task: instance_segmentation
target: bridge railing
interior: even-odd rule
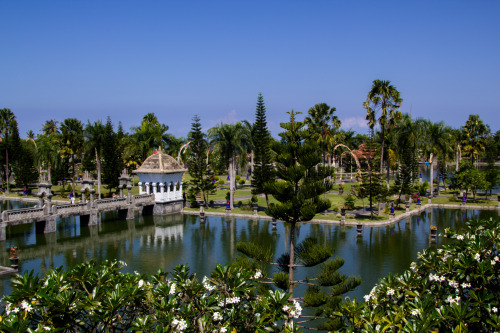
[[[100,209],[112,208],[118,206],[123,206],[128,204],[127,200],[129,200],[125,197],[121,198],[101,199],[96,200],[95,203],[95,208]]]
[[[52,209],[52,213],[55,214],[65,214],[78,213],[86,211],[88,208],[88,203],[74,203],[76,204],[71,204],[53,205]]]
[[[154,194],[144,194],[140,195],[134,195],[132,201],[133,199],[133,203],[137,205],[138,204],[150,204],[154,203]]]
[[[30,208],[24,208],[13,210],[7,210],[2,212],[2,222],[22,220],[26,219],[35,218],[41,217],[45,215],[44,213],[45,213],[44,207],[39,207],[37,208],[34,207]]]

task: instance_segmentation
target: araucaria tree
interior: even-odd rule
[[[369,123],[370,128],[374,128],[375,124],[378,123],[380,127],[381,145],[381,157],[380,172],[382,175],[384,158],[385,138],[386,132],[395,126],[397,120],[401,119],[402,115],[399,110],[402,100],[400,97],[400,92],[392,85],[391,85],[389,80],[377,80],[373,80],[373,84],[371,89],[368,93],[366,101],[363,103],[363,107],[367,110],[366,119]],[[389,181],[389,165],[387,162],[387,184]],[[380,115],[377,120],[377,112],[379,111]]]
[[[264,184],[272,180],[274,176],[270,146],[271,140],[270,134],[267,127],[266,115],[266,111],[262,94],[259,93],[257,102],[256,113],[256,118],[254,126],[253,144],[254,146],[254,166],[252,176],[252,193],[257,194],[264,193],[266,198],[267,206],[269,208],[269,203],[268,194],[265,189]]]
[[[356,278],[348,278],[338,273],[337,269],[343,265],[343,259],[330,260],[333,250],[314,239],[308,238],[296,246],[296,227],[298,223],[311,220],[317,213],[322,212],[329,207],[330,202],[321,198],[321,194],[331,189],[333,184],[329,180],[333,173],[333,168],[323,165],[317,143],[308,139],[310,132],[304,128],[304,123],[295,119],[297,113],[291,111],[290,116],[290,122],[279,125],[286,131],[280,134],[281,140],[279,145],[276,160],[276,181],[266,183],[266,189],[279,202],[266,209],[266,213],[274,218],[282,221],[289,226],[289,252],[283,254],[278,258],[277,263],[280,271],[273,276],[275,286],[289,291],[293,300],[294,288],[301,283],[309,286],[302,300],[304,306],[316,308],[315,315],[304,319],[308,321],[323,318],[328,320],[320,324],[320,328],[330,330],[340,325],[340,319],[333,319],[333,313],[338,307],[341,301],[341,295],[357,286],[361,281]],[[265,249],[253,243],[239,243],[237,247],[239,251],[252,258],[264,263],[271,264],[273,255],[269,249]],[[320,265],[319,275],[303,280],[296,280],[293,273],[297,267],[311,267]],[[329,293],[324,291],[322,287],[332,287]]]
[[[209,171],[207,162],[208,144],[205,135],[202,131],[199,117],[196,114],[193,118],[191,130],[188,137],[189,145],[189,152],[188,163],[189,173],[191,177],[191,181],[189,183],[189,196],[188,198],[191,203],[191,205],[196,204],[196,196],[200,193],[206,206],[208,206],[208,194],[215,189],[215,185],[212,181],[212,175]]]
[[[71,160],[72,170],[71,176],[72,186],[73,194],[75,190],[75,170],[76,162],[83,148],[84,139],[83,132],[83,127],[81,121],[75,118],[67,118],[62,122],[61,128],[62,136],[61,151],[63,156],[68,158]]]
[[[118,188],[120,174],[124,167],[124,164],[122,160],[121,151],[118,147],[119,147],[118,136],[114,131],[112,123],[110,117],[108,117],[106,124],[104,127],[104,131],[103,160],[102,171],[103,169],[103,182],[107,184],[109,191],[113,188]]]

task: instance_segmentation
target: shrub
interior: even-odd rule
[[[399,331],[406,328],[405,332],[497,332],[500,327],[500,263],[498,245],[500,238],[500,227],[497,221],[468,221],[464,232],[457,234],[446,231],[446,233],[456,240],[437,250],[431,249],[418,254],[417,261],[411,264],[410,269],[400,275],[390,275],[380,281],[365,298],[366,303],[359,303],[355,300],[346,302],[343,309],[346,318],[351,325],[347,330],[351,332]]]
[[[219,180],[219,184],[222,185],[226,184],[225,183],[225,181],[223,180]]]
[[[121,273],[120,270],[126,263],[114,261],[105,261],[104,263],[86,262],[65,270],[61,267],[49,271],[43,279],[32,272],[14,275],[12,294],[4,297],[1,302],[3,310],[0,323],[0,332],[52,331],[105,332],[139,331],[148,332],[223,332],[284,332],[290,315],[284,307],[289,305],[288,298],[290,294],[280,291],[266,291],[261,295],[257,295],[256,282],[260,278],[257,272],[226,266],[217,265],[210,278],[205,277],[201,282],[195,274],[191,274],[187,265],[178,265],[171,274],[171,278],[167,279],[168,273],[159,270],[157,274]]]
[[[237,202],[237,204],[240,208],[243,204],[243,203],[241,200]]]
[[[240,179],[238,183],[241,185],[244,185],[246,181],[244,179],[241,179],[241,181]]]
[[[347,209],[354,209],[355,205],[355,197],[351,195],[347,195],[344,200],[344,207]]]
[[[235,181],[238,182],[240,182],[238,181],[242,178],[238,175],[235,176]]]

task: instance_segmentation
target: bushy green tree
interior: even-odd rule
[[[461,142],[462,150],[463,154],[471,160],[478,159],[480,153],[484,152],[487,138],[491,131],[488,125],[484,124],[478,115],[473,115],[471,114],[465,124],[461,129]]]
[[[19,137],[17,120],[13,112],[8,108],[0,109],[0,133],[2,136],[2,143],[1,147],[4,153],[2,157],[5,157],[4,163],[2,163],[5,167],[3,172],[4,176],[4,180],[6,184],[6,192],[9,192],[11,172],[11,166],[12,160],[16,160],[11,156],[16,156],[15,153],[18,149],[20,140]],[[9,156],[11,157],[11,161],[9,163]]]
[[[20,140],[20,148],[17,152],[17,157],[14,162],[12,166],[14,172],[16,185],[21,186],[28,188],[29,185],[37,182],[39,174],[38,170],[35,165],[35,147],[33,142],[24,140]]]
[[[459,170],[455,172],[452,179],[451,188],[458,189],[464,189],[467,197],[469,191],[472,191],[474,200],[478,190],[483,190],[487,188],[488,184],[485,178],[485,174],[481,171],[473,166],[472,161],[465,160],[460,162]]]
[[[368,169],[367,171],[361,173],[361,181],[358,187],[357,197],[362,199],[365,198],[369,198],[369,205],[371,214],[371,219],[373,219],[373,202],[379,200],[384,203],[388,193],[387,186],[383,182],[380,173],[376,172],[372,169]]]

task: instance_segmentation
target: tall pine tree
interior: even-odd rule
[[[118,138],[113,128],[110,117],[108,117],[105,127],[104,138],[104,143],[102,155],[103,157],[102,169],[103,175],[103,183],[107,184],[107,188],[110,190],[114,188],[118,188],[120,175],[123,168],[124,167],[121,156],[121,151],[118,147]]]
[[[290,116],[290,122],[279,125],[286,131],[280,134],[281,140],[278,149],[278,155],[276,159],[276,175],[279,181],[272,181],[265,184],[266,191],[279,202],[266,209],[267,214],[289,225],[289,252],[281,255],[275,264],[271,262],[274,255],[270,249],[266,249],[254,243],[238,243],[237,249],[249,257],[264,263],[277,265],[279,271],[272,278],[274,285],[289,292],[292,300],[294,289],[299,284],[309,285],[302,300],[304,306],[316,309],[313,317],[305,320],[328,319],[319,324],[318,328],[332,330],[342,324],[340,317],[335,317],[334,312],[339,310],[342,294],[355,288],[361,281],[357,278],[347,277],[336,271],[344,264],[343,259],[338,258],[331,260],[333,251],[329,246],[321,244],[316,240],[311,238],[306,239],[296,246],[296,229],[297,223],[309,221],[318,213],[322,212],[329,207],[330,202],[321,198],[321,194],[331,189],[333,185],[329,180],[333,173],[333,168],[323,165],[317,143],[313,140],[307,140],[310,134],[304,127],[304,123],[295,119],[297,113],[291,111]],[[301,281],[294,278],[294,272],[297,267],[311,267],[319,265],[319,274]],[[325,287],[331,287],[329,292],[324,291]]]
[[[189,159],[188,166],[191,179],[188,192],[189,193],[188,198],[192,207],[197,206],[196,198],[199,193],[202,197],[206,207],[208,205],[208,194],[215,189],[215,185],[212,181],[213,174],[209,171],[207,161],[208,143],[205,135],[202,131],[199,117],[196,114],[193,118],[193,121],[191,131],[188,138],[189,142]]]
[[[269,208],[269,201],[268,194],[265,188],[264,184],[270,181],[274,178],[274,172],[272,164],[271,150],[270,146],[271,140],[270,134],[267,127],[266,115],[266,111],[262,94],[259,93],[257,102],[256,113],[256,118],[254,126],[254,134],[253,138],[254,150],[254,165],[251,184],[252,182],[252,194],[259,194],[264,193],[266,198],[267,207]]]

